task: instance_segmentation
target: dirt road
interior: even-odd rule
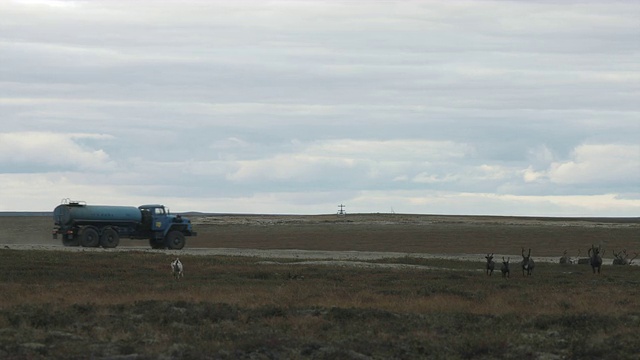
[[[283,249],[251,249],[229,248],[187,248],[180,250],[154,250],[147,247],[140,247],[130,246],[111,249],[95,248],[67,247],[60,245],[21,244],[12,244],[4,245],[4,249],[24,250],[70,251],[79,252],[125,252],[130,251],[154,253],[161,253],[176,257],[184,255],[197,256],[229,256],[254,257],[275,260],[280,259],[299,260],[293,263],[306,264],[315,264],[355,266],[374,266],[381,267],[394,265],[392,264],[378,264],[364,263],[368,261],[386,259],[396,259],[408,257],[430,259],[446,259],[484,263],[484,254],[441,254],[419,253],[383,252],[361,251],[337,251],[315,250]],[[513,263],[520,262],[521,256],[514,254],[494,254],[495,259],[501,259],[502,256],[511,258]],[[558,263],[559,257],[536,257],[535,261],[541,263]],[[612,259],[604,259],[603,265],[608,265],[612,264]],[[405,267],[410,265],[401,265]]]

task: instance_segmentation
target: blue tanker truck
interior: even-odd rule
[[[60,234],[64,246],[73,246],[115,248],[119,243],[119,238],[146,239],[153,249],[182,249],[185,244],[185,237],[197,235],[192,228],[190,220],[179,215],[171,215],[162,204],[144,205],[138,207],[126,206],[116,206],[88,205],[84,202],[65,200],[53,210],[54,221],[53,238],[57,239]]]

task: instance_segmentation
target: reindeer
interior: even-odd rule
[[[176,258],[171,264],[172,271],[173,275],[177,281],[180,277],[183,277],[183,265],[179,259],[180,258]]]
[[[531,249],[529,249],[528,253],[525,257],[524,253],[525,249],[523,247],[522,249],[522,257],[523,259],[521,263],[523,275],[524,277],[526,271],[527,276],[530,276],[535,266],[535,264],[533,260],[530,256],[531,252]]]
[[[592,268],[594,274],[596,273],[596,269],[597,269],[597,273],[600,274],[602,263],[602,259],[600,253],[600,245],[596,248],[592,243],[592,247],[588,250],[588,254],[590,258],[590,264]]]
[[[503,279],[504,277],[508,278],[510,277],[510,273],[509,264],[510,258],[506,258],[508,259],[505,262],[504,257],[502,257],[502,265],[501,270]]]
[[[638,257],[638,253],[634,251],[634,257],[630,259],[628,259],[628,255],[626,249],[623,249],[621,252],[617,253],[613,251],[614,258],[613,263],[613,265],[631,265],[632,261],[637,257]]]
[[[625,250],[623,250],[625,257],[625,261],[626,265],[631,265],[633,260],[639,256],[638,252],[633,252],[634,256],[630,259],[627,258],[628,254],[627,256],[626,248]]]
[[[630,259],[628,259],[627,264],[630,265],[631,265],[633,260],[639,256],[638,252],[634,252],[634,257]],[[626,255],[626,251],[625,249],[625,253]]]
[[[623,251],[616,253],[615,250],[612,250],[612,251],[614,257],[612,265],[626,265],[626,256],[624,248]]]
[[[485,257],[487,261],[486,266],[486,274],[489,276],[491,276],[493,272],[495,267],[495,263],[493,260],[493,252],[492,254],[488,254]]]

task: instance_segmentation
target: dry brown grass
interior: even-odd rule
[[[636,334],[640,321],[640,266],[604,266],[602,275],[592,275],[590,267],[538,263],[532,277],[523,277],[513,258],[511,279],[501,279],[499,272],[487,278],[481,262],[462,262],[411,257],[375,261],[428,266],[447,270],[368,268],[295,264],[279,259],[280,263],[265,264],[264,259],[180,255],[185,265],[185,279],[174,281],[169,266],[172,257],[162,252],[86,252],[20,251],[0,249],[0,358],[106,358],[122,356],[133,358],[285,358],[296,359],[377,358],[484,359],[561,358],[636,359],[640,342]],[[564,249],[583,248],[602,242],[613,248],[636,250],[640,226],[637,221],[460,217],[365,215],[358,217],[244,217],[196,219],[197,238],[187,240],[190,247],[282,248],[442,253],[478,253],[495,252],[519,254],[521,247],[532,247],[535,256],[559,256]],[[27,219],[0,232],[0,240],[10,238],[18,242],[49,242],[50,222],[41,219],[26,229]],[[123,246],[142,245],[133,241],[124,241]],[[292,273],[303,280],[290,280]]]
[[[286,264],[265,265],[261,259],[191,256],[180,257],[185,264],[185,279],[174,281],[169,268],[170,257],[160,252],[98,253],[0,250],[3,271],[0,275],[0,355],[36,358],[58,358],[136,354],[139,358],[165,356],[205,358],[213,354],[219,358],[355,358],[361,354],[375,358],[409,357],[458,358],[503,358],[536,357],[539,352],[572,358],[631,358],[638,344],[634,328],[640,324],[638,267],[606,267],[602,275],[593,275],[589,267],[539,264],[533,277],[523,277],[515,270],[511,279],[484,275],[481,262],[445,262],[450,270],[429,270],[317,266]],[[384,261],[439,266],[443,260],[400,258]],[[292,273],[303,279],[290,281]]]

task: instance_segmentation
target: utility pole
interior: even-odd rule
[[[346,205],[340,204],[339,207],[338,215],[340,216],[344,216],[346,215],[346,211],[344,210],[345,206]]]

